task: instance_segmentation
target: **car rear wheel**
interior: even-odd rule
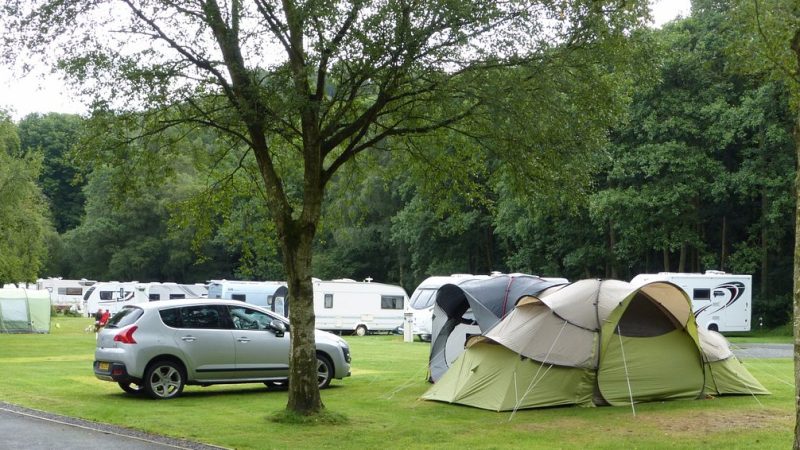
[[[284,380],[280,381],[267,381],[264,383],[269,389],[274,390],[284,390],[288,388],[288,380]]]
[[[160,360],[153,363],[146,371],[144,382],[144,389],[151,398],[158,399],[168,399],[176,397],[181,393],[184,387],[185,381],[182,368],[172,361],[164,360]]]
[[[142,385],[138,385],[133,383],[118,382],[119,387],[124,391],[129,394],[139,394],[143,393],[144,389],[143,389]]]
[[[318,385],[321,390],[329,386],[334,374],[334,370],[333,365],[330,361],[326,356],[321,354],[317,354],[317,371]]]

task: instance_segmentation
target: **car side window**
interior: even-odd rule
[[[163,323],[168,326],[174,328],[180,328],[180,308],[172,308],[168,309],[160,310],[159,313]]]
[[[226,328],[218,307],[214,305],[199,305],[180,308],[181,324],[181,328],[210,329],[221,329]]]
[[[232,322],[235,329],[248,329],[252,330],[267,329],[269,324],[273,319],[272,317],[259,311],[243,307],[229,307],[229,310]]]

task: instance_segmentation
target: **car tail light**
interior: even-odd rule
[[[133,333],[138,329],[138,326],[134,325],[124,329],[114,336],[114,341],[119,342],[125,344],[137,344],[133,337]]]

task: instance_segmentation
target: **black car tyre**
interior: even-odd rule
[[[170,399],[178,396],[182,392],[185,383],[185,379],[182,368],[172,361],[166,360],[158,360],[150,365],[146,371],[145,378],[143,382],[145,391],[151,397],[155,399]]]
[[[138,385],[133,383],[118,382],[119,387],[125,392],[129,394],[139,394],[143,393],[144,389],[143,389],[142,385]]]
[[[280,381],[267,381],[264,383],[269,389],[274,390],[284,390],[288,388],[288,380],[284,380]]]
[[[317,353],[317,371],[318,385],[321,390],[328,387],[334,375],[334,370],[333,365],[328,357],[322,354]]]

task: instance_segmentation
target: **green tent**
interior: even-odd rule
[[[731,394],[769,394],[733,355],[725,339],[717,333],[697,328],[689,300],[680,288],[668,282],[656,282],[635,288],[624,282],[613,280],[583,280],[544,293],[539,297],[523,297],[512,312],[493,328],[469,341],[466,350],[421,398],[467,405],[497,411],[564,405],[619,405],[658,400],[699,398],[708,395]]]
[[[17,288],[2,288],[0,292],[0,333],[49,333],[50,329],[51,305],[50,296],[48,290],[32,290]]]

